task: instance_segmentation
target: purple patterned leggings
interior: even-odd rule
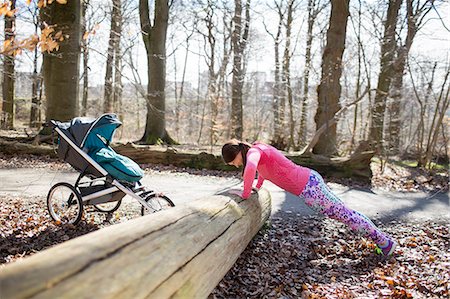
[[[310,208],[317,212],[339,221],[349,226],[353,230],[366,237],[370,237],[376,244],[383,244],[390,238],[378,229],[372,221],[364,215],[345,206],[345,205],[329,188],[325,183],[321,175],[315,171],[311,170],[310,178],[304,190],[300,195],[300,196]]]

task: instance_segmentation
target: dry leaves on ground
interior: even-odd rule
[[[449,295],[450,272],[449,231],[448,227],[440,223],[428,222],[418,224],[393,222],[379,226],[399,240],[399,246],[393,259],[385,260],[374,253],[374,246],[372,242],[356,236],[342,224],[330,219],[324,219],[320,217],[300,217],[290,214],[285,214],[272,218],[270,226],[255,237],[228,273],[215,289],[209,298],[367,298],[443,298]]]
[[[75,226],[70,224],[58,224],[52,221],[47,210],[45,197],[32,198],[18,197],[2,197],[0,200],[0,265],[8,263],[33,254],[52,246],[110,225],[126,221],[140,216],[140,208],[137,204],[130,202],[126,202],[122,203],[121,208],[112,214],[108,214],[97,212],[91,207],[84,208],[84,217],[82,221]]]

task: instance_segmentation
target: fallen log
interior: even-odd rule
[[[52,157],[57,157],[57,155],[54,148],[50,146],[46,145],[36,145],[14,141],[9,141],[0,139],[0,153],[2,153],[10,155],[14,155],[29,154],[42,156],[45,155]]]
[[[179,150],[175,147],[167,147],[143,145],[138,145],[130,143],[125,144],[114,145],[114,150],[120,154],[129,157],[138,163],[143,164],[155,164],[172,165],[180,167],[188,167],[198,169],[229,170],[236,168],[225,164],[220,156],[205,152],[191,152],[183,150]]]
[[[105,228],[61,244],[20,261],[15,262],[0,269],[0,298],[185,298],[206,298],[231,267],[250,241],[263,225],[270,215],[270,194],[263,189],[246,201],[230,195],[217,195],[201,199],[164,211]]]
[[[220,156],[203,152],[201,154],[178,151],[174,148],[166,148],[150,146],[137,145],[129,143],[115,146],[114,149],[119,153],[128,157],[141,164],[156,164],[173,165],[179,167],[189,167],[197,169],[235,170],[236,169],[225,164]],[[371,160],[374,156],[374,152],[369,150],[356,151],[352,156],[346,157],[331,158],[310,153],[301,155],[287,154],[286,156],[297,164],[314,169],[327,176],[341,178],[343,177],[352,178],[356,180],[369,182],[372,176],[372,172],[370,166]]]
[[[122,144],[114,145],[114,149],[120,154],[128,157],[140,164],[155,164],[172,165],[178,167],[185,167],[197,169],[226,170],[235,170],[235,168],[225,164],[219,154],[213,154],[205,152],[191,151],[191,152],[173,147],[169,147],[130,144]],[[310,153],[306,153],[302,155],[294,154],[287,154],[287,157],[300,165],[314,169],[326,176],[340,178],[344,177],[366,182],[370,182],[372,175],[370,164],[375,152],[368,150],[361,150],[349,157],[331,158]],[[34,145],[2,140],[0,138],[0,152],[7,154],[21,154],[48,155],[52,157],[57,157],[53,149],[49,146],[34,146]]]

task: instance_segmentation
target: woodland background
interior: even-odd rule
[[[217,145],[232,137],[269,142],[281,149],[315,153],[329,157],[351,155],[356,151],[372,150],[381,157],[399,156],[415,160],[420,167],[439,161],[448,162],[449,50],[448,1],[424,0],[363,1],[287,0],[182,1],[60,0],[19,1],[3,1],[1,9],[3,24],[1,125],[3,129],[25,129],[37,133],[44,122],[53,119],[65,121],[77,116],[97,117],[106,112],[117,112],[124,124],[117,137],[122,141],[138,141],[145,144],[175,143],[205,145]]]
[[[351,180],[362,168],[352,163],[355,172],[349,172],[340,163],[336,166],[347,175],[345,180],[327,171],[322,172],[326,178],[352,188],[370,188],[404,192],[423,191],[426,196],[414,204],[414,210],[432,204],[440,193],[448,194],[450,60],[449,56],[450,6],[448,0],[171,0],[0,0],[1,70],[2,99],[0,103],[0,169],[32,168],[40,173],[68,170],[69,166],[49,157],[54,149],[40,145],[41,156],[25,155],[19,149],[38,150],[27,146],[48,141],[43,123],[52,119],[66,121],[78,116],[97,117],[107,112],[116,112],[123,122],[115,141],[165,145],[178,143],[195,151],[214,151],[227,139],[235,137],[250,141],[263,140],[287,151],[296,162],[309,167],[310,157],[323,164],[358,156],[365,169],[372,169],[370,187]],[[375,219],[377,225],[399,241],[398,257],[384,262],[373,254],[373,244],[353,234],[340,223],[315,216],[301,217],[292,213],[274,215],[269,226],[259,232],[233,267],[215,289],[210,298],[245,298],[250,297],[293,298],[443,298],[449,295],[449,234],[447,218],[416,222],[405,213],[405,218],[383,223]],[[48,216],[45,197],[29,195],[26,188],[17,196],[2,194],[0,201],[0,267],[70,239],[137,216],[135,207],[119,209],[115,215],[88,211],[89,216],[76,227],[55,224]],[[177,147],[164,147],[165,152],[152,152],[144,157],[131,156],[150,174],[155,171],[169,178],[175,172],[177,176],[201,175],[202,182],[219,175],[240,177],[240,173],[180,167],[174,164]],[[169,167],[146,162],[148,156],[171,162]],[[122,154],[136,154],[134,147],[119,146]],[[224,163],[215,157],[211,163]]]

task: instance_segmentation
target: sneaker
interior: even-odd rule
[[[379,246],[377,246],[376,250],[377,254],[381,254],[385,256],[391,256],[394,252],[396,248],[397,244],[397,242],[392,240],[388,240],[388,243],[386,247],[382,248]]]

